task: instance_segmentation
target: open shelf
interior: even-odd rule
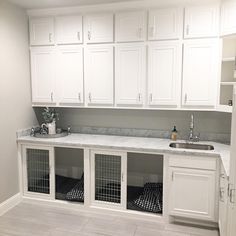
[[[224,57],[223,59],[222,57],[222,62],[235,62],[235,57]]]
[[[236,85],[236,81],[234,82],[221,82],[221,85],[226,85],[227,87],[227,85],[231,86]]]
[[[232,112],[232,106],[228,104],[231,104],[233,99],[233,89],[236,84],[236,37],[231,37],[233,38],[223,38],[222,60],[221,71],[220,93],[219,97],[219,101],[218,110],[224,112]]]

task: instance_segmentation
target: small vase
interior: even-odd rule
[[[56,121],[55,120],[52,122],[47,124],[48,129],[48,133],[49,135],[53,135],[56,134]]]

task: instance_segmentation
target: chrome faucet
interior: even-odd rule
[[[195,115],[191,114],[190,128],[189,137],[189,141],[194,142],[198,142],[200,140],[199,135],[197,136],[198,135],[194,135],[194,116]]]
[[[194,116],[195,115],[191,114],[190,129],[189,135],[189,139],[191,142],[194,138]]]

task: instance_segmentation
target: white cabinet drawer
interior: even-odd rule
[[[169,159],[169,166],[176,167],[189,168],[196,169],[215,170],[216,170],[217,166],[217,163],[215,158],[213,157],[211,158],[203,156],[179,156],[175,155],[177,156],[171,156]]]

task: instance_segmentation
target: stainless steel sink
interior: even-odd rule
[[[214,150],[214,146],[205,144],[201,144],[189,143],[171,143],[169,146],[173,148],[189,149],[205,150]]]

